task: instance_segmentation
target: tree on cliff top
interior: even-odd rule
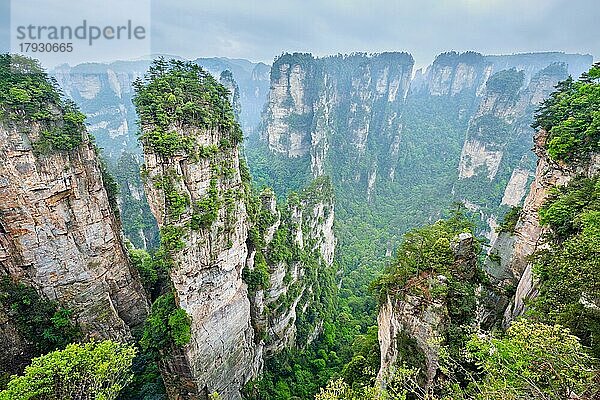
[[[194,140],[189,135],[193,129],[186,132],[180,132],[186,128],[194,128],[207,129],[216,128],[229,133],[228,143],[223,142],[222,145],[232,146],[242,141],[242,131],[235,119],[232,107],[229,101],[229,91],[196,63],[173,60],[167,61],[162,57],[153,62],[143,79],[138,78],[133,84],[136,94],[133,100],[139,119],[142,131],[141,138],[152,150],[164,157],[169,157],[180,151],[190,154],[194,153]]]
[[[538,110],[535,116],[534,128],[540,128],[549,132],[546,145],[549,156],[553,159],[568,162],[572,162],[600,149],[600,63],[596,63],[588,72],[583,74],[579,81],[575,81],[570,77],[556,86],[556,90],[542,105]]]

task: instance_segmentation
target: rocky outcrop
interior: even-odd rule
[[[238,85],[234,78],[232,73],[228,70],[224,70],[219,77],[219,81],[229,92],[229,101],[232,106],[234,115],[237,121],[240,122],[241,109],[240,94],[240,90]]]
[[[510,179],[501,200],[501,204],[517,205],[521,203],[532,167],[532,157],[528,157],[530,145],[528,144],[531,133],[529,121],[537,106],[553,89],[557,82],[566,78],[568,73],[567,64],[552,64],[534,74],[525,87],[525,72],[514,69],[503,70],[490,75],[480,91],[481,99],[478,109],[470,121],[459,164],[459,179],[472,179],[481,174],[487,177],[490,182]]]
[[[211,158],[191,158],[185,153],[166,158],[154,153],[150,147],[144,145],[145,170],[147,174],[145,187],[151,209],[164,235],[165,228],[178,229],[184,232],[183,245],[172,253],[174,265],[170,272],[178,305],[186,311],[192,320],[191,331],[193,336],[184,351],[194,381],[201,392],[206,386],[210,392],[217,391],[226,399],[240,399],[239,391],[243,384],[258,373],[255,363],[254,334],[250,319],[250,305],[246,286],[242,279],[242,273],[248,254],[246,243],[248,232],[248,221],[244,202],[237,147],[223,148]],[[190,224],[195,214],[195,206],[188,207],[179,215],[175,217],[169,212],[166,185],[171,186],[176,193],[189,199],[187,204],[194,205],[204,201],[217,208],[214,216],[208,223],[191,230]],[[193,138],[199,146],[218,146],[222,139],[229,139],[229,132],[216,129],[200,129],[190,128],[181,134]],[[225,202],[227,206],[219,206]]]
[[[268,142],[268,146],[272,151],[285,154],[289,157],[299,157],[309,153],[311,145],[311,127],[313,116],[313,104],[316,94],[316,61],[310,54],[300,54],[288,58],[282,57],[273,66],[271,72],[271,89],[267,103],[267,110],[264,136]]]
[[[459,54],[455,52],[450,52],[439,55],[425,73],[426,86],[430,96],[454,96],[460,93],[464,90],[473,90],[479,88],[486,80],[489,76],[490,70],[486,66],[485,57],[478,53],[470,52]]]
[[[265,211],[274,216],[273,221],[264,231],[264,247],[252,248],[247,267],[249,271],[257,269],[256,262],[265,254],[269,273],[269,280],[267,285],[251,292],[251,299],[253,319],[258,336],[258,344],[266,357],[276,354],[284,348],[292,346],[304,347],[317,337],[320,332],[324,312],[329,311],[320,307],[321,300],[333,296],[333,276],[327,276],[331,271],[336,241],[333,232],[334,208],[331,184],[328,179],[321,177],[300,193],[289,198],[284,210],[277,210],[273,192],[269,190],[262,193],[261,198]],[[293,256],[282,259],[276,253],[282,251],[281,244],[272,242],[282,240],[282,232],[292,247]],[[305,321],[310,315],[313,321]],[[262,254],[257,257],[257,251]]]
[[[191,160],[185,154],[164,159],[147,149],[145,153],[147,180],[146,188],[151,208],[161,227],[174,227],[184,230],[183,247],[173,253],[175,267],[170,272],[178,303],[191,317],[192,339],[177,360],[166,364],[163,372],[190,374],[189,381],[195,382],[197,391],[211,393],[216,390],[225,399],[239,399],[241,387],[260,373],[265,358],[275,354],[285,347],[306,344],[307,338],[297,339],[297,329],[307,330],[298,322],[298,314],[319,305],[323,291],[320,287],[323,270],[332,266],[335,241],[332,228],[334,215],[331,187],[319,182],[300,194],[296,202],[290,202],[284,211],[279,210],[272,192],[262,192],[262,207],[273,219],[262,232],[265,247],[257,248],[249,238],[249,231],[259,223],[251,221],[247,213],[244,188],[241,180],[237,147],[229,150],[222,149],[215,158]],[[166,177],[171,177],[178,193],[188,196],[192,205],[211,197],[227,207],[220,207],[215,220],[201,229],[189,229],[189,223],[194,217],[194,207],[190,208],[174,220],[167,214],[164,191],[157,183]],[[258,251],[266,255],[268,282],[264,288],[248,287],[243,274],[245,268],[251,273],[257,268]],[[217,130],[193,132],[197,140],[207,146],[219,143],[225,134]],[[293,250],[280,248],[287,235],[296,240],[294,254],[282,258],[274,252]],[[230,171],[228,177],[214,173],[217,164]],[[318,324],[319,312],[310,311]],[[171,375],[166,382],[175,381]],[[309,257],[299,259],[301,253]]]
[[[111,64],[88,63],[75,66],[61,65],[55,68],[51,73],[67,96],[77,103],[87,116],[87,120],[89,132],[95,137],[99,146],[104,149],[106,157],[117,160],[123,150],[139,154],[136,133],[136,115],[134,107],[131,101],[133,94],[132,82],[143,74],[149,65],[149,61],[137,61],[135,62],[118,62]]]
[[[543,243],[544,228],[540,226],[538,211],[548,197],[550,189],[555,186],[563,186],[575,177],[581,175],[590,177],[600,172],[600,155],[593,153],[585,163],[566,164],[552,160],[548,155],[545,149],[547,133],[542,130],[536,134],[534,151],[539,158],[537,164],[534,180],[531,185],[513,235],[511,240],[515,242],[510,246],[501,246],[501,243],[495,243],[492,249],[500,256],[504,271],[512,277],[513,283],[517,283],[516,293],[504,316],[504,323],[507,324],[525,311],[527,299],[534,297],[537,292],[535,280],[532,271],[532,265],[529,258]]]
[[[46,298],[57,301],[64,307],[73,310],[81,327],[88,336],[124,340],[131,340],[131,329],[142,325],[148,310],[147,301],[137,273],[130,265],[121,240],[120,224],[111,208],[104,185],[96,150],[87,138],[72,151],[54,151],[45,155],[35,153],[32,146],[46,127],[37,123],[5,123],[0,126],[0,157],[3,161],[0,167],[0,272],[34,287]]]
[[[326,293],[323,287],[333,261],[333,193],[329,181],[324,178],[316,180],[312,186],[298,194],[290,196],[286,205],[277,205],[273,192],[265,189],[259,196],[253,192],[248,172],[239,154],[240,131],[227,104],[227,92],[208,76],[186,63],[176,68],[186,68],[191,80],[195,73],[201,85],[222,97],[207,105],[202,98],[197,104],[210,116],[218,106],[219,126],[209,127],[199,122],[191,124],[176,120],[165,130],[176,133],[185,146],[167,154],[146,136],[157,133],[154,125],[142,116],[144,155],[145,163],[143,171],[148,202],[161,230],[161,246],[168,254],[169,274],[176,305],[185,311],[191,320],[191,340],[185,345],[169,349],[170,355],[161,362],[161,370],[170,399],[195,399],[216,391],[226,400],[241,399],[241,389],[249,380],[258,376],[266,359],[286,347],[307,343],[309,336],[319,332],[322,300]]]
[[[111,168],[111,172],[119,186],[119,195],[117,198],[123,228],[123,232],[126,238],[135,248],[140,249],[149,250],[158,248],[159,244],[159,237],[158,228],[155,220],[151,212],[145,195],[143,183],[140,174],[140,163],[137,156],[131,153],[123,152],[117,161],[116,165]]]
[[[439,346],[443,343],[450,320],[448,308],[447,289],[448,276],[424,272],[407,282],[406,286],[390,293],[386,297],[385,301],[380,307],[378,317],[378,333],[381,355],[380,369],[378,375],[378,380],[383,381],[396,364],[403,362],[401,352],[406,352],[406,340],[416,343],[416,348],[410,350],[420,352],[424,359],[424,365],[415,366],[424,370],[427,385],[433,384],[438,373],[439,363]],[[453,244],[453,248],[458,269],[465,272],[461,279],[468,280],[473,279],[476,271],[476,258],[473,245],[474,240],[471,234],[463,233],[458,236]],[[430,294],[436,287],[436,293],[444,293],[440,295]]]

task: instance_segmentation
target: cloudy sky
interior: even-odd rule
[[[146,14],[151,22],[150,52],[183,56],[187,58],[218,56],[241,58],[270,63],[274,57],[285,51],[300,51],[323,55],[353,52],[407,51],[414,55],[417,66],[428,65],[439,52],[475,50],[487,54],[500,54],[537,51],[561,51],[593,54],[596,60],[600,57],[600,40],[597,31],[600,14],[599,0],[95,0],[0,0],[0,47],[6,47],[8,30],[8,16],[12,14],[12,35],[17,23],[60,24],[75,24],[85,18],[100,24],[118,24],[129,19],[146,24]],[[108,42],[105,55],[100,44],[88,49],[80,47],[71,56],[75,62],[94,61],[90,57],[115,59],[140,56],[126,47],[110,47]],[[48,63],[70,62],[63,55]],[[140,46],[139,53],[148,50]]]
[[[598,0],[280,0],[227,0],[219,1],[197,0],[176,0],[167,2],[152,2],[152,47],[155,52],[177,54],[188,57],[207,56],[226,56],[268,62],[283,51],[306,51],[321,55],[359,51],[375,52],[388,51],[406,51],[412,53],[418,65],[429,64],[439,52],[451,50],[463,51],[473,50],[488,54],[555,50],[559,51],[588,53],[600,57],[600,41],[597,31],[600,15]]]

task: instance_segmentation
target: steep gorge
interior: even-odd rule
[[[520,204],[534,172],[534,158],[531,152],[531,117],[536,107],[552,91],[554,84],[570,75],[577,76],[591,64],[592,57],[559,53],[522,54],[507,56],[486,56],[473,52],[461,53],[443,53],[424,71],[413,72],[413,58],[405,53],[357,54],[316,58],[309,54],[285,54],[274,62],[271,75],[271,88],[261,130],[262,140],[250,144],[247,151],[252,171],[258,180],[282,192],[299,185],[311,175],[326,174],[332,177],[340,211],[339,218],[340,256],[359,251],[353,259],[350,254],[343,264],[379,262],[396,246],[402,233],[408,229],[438,218],[454,201],[462,201],[481,218],[480,227],[492,239],[499,220],[509,207]],[[360,249],[363,236],[355,237],[354,226],[358,226],[379,244],[368,249]],[[264,163],[267,158],[275,159],[268,166]]]

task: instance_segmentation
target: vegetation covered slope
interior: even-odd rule
[[[423,366],[402,358],[383,378],[386,386],[356,386],[347,381],[334,381],[318,395],[316,399],[373,399],[377,398],[406,399],[562,399],[568,398],[595,399],[599,394],[600,367],[598,362],[600,278],[598,212],[598,138],[600,133],[593,124],[600,101],[596,95],[600,84],[597,65],[575,83],[570,79],[558,85],[557,89],[538,111],[534,125],[548,131],[545,148],[548,157],[558,163],[557,167],[573,171],[573,177],[566,185],[554,187],[546,201],[539,210],[539,222],[548,231],[535,253],[531,255],[539,294],[532,299],[524,317],[512,323],[506,331],[490,332],[480,331],[472,319],[469,327],[476,334],[463,336],[463,341],[448,335],[439,349],[442,378],[433,384],[424,385],[419,379],[419,371]],[[431,269],[449,272],[443,263],[445,246],[439,237],[435,240],[417,240],[423,246],[410,250],[417,239],[427,232],[439,232],[439,223],[411,233],[401,245],[397,260],[383,280],[386,293],[411,290],[411,277],[417,271]],[[400,341],[397,346],[409,350]],[[461,351],[451,351],[454,345]],[[474,310],[468,312],[474,317]]]

